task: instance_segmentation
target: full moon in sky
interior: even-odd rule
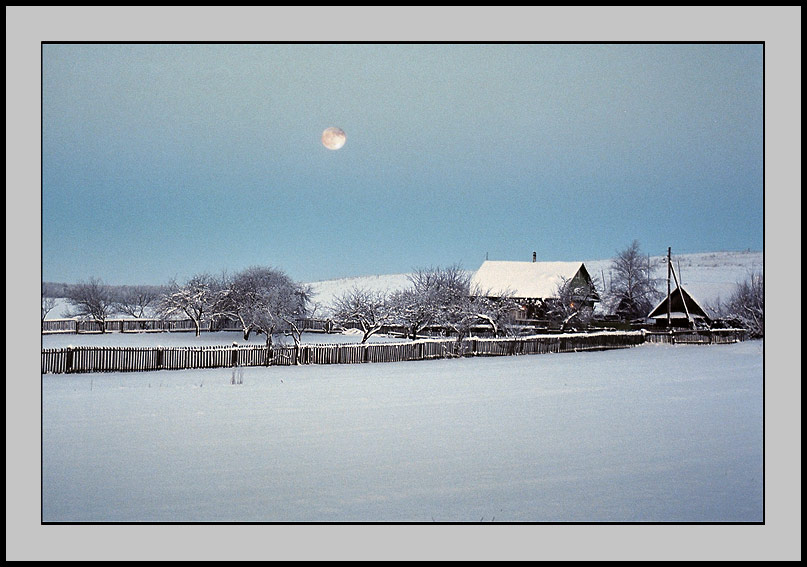
[[[322,138],[322,142],[325,147],[332,150],[337,150],[343,147],[346,141],[346,135],[344,131],[336,127],[329,127],[323,131]]]

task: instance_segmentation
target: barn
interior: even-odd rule
[[[670,294],[669,311],[667,297],[660,301],[658,305],[648,314],[648,318],[654,320],[656,325],[667,327],[668,310],[670,317],[670,327],[677,328],[695,328],[705,326],[710,323],[710,319],[706,312],[692,296],[682,286],[677,286]]]
[[[545,318],[551,303],[561,301],[559,290],[565,283],[569,283],[568,293],[563,295],[573,309],[588,309],[593,311],[594,303],[601,301],[588,270],[582,262],[555,262],[489,261],[484,262],[471,278],[471,285],[476,294],[492,298],[511,297],[521,306],[516,315],[517,320],[533,320]]]

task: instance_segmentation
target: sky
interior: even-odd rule
[[[114,284],[161,283],[203,272],[234,272],[254,265],[275,266],[301,281],[410,271],[414,268],[455,264],[474,270],[485,260],[526,260],[565,261],[610,258],[637,238],[645,253],[662,255],[670,245],[676,252],[763,249],[763,44],[463,44],[457,43],[341,44],[46,44],[42,46],[42,256],[44,280],[73,282],[95,277]],[[333,125],[346,131],[346,146],[334,152],[321,145],[322,130]]]

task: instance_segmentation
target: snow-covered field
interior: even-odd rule
[[[47,522],[620,522],[762,522],[762,341],[735,344],[706,347],[649,345],[618,351],[361,365],[248,368],[239,370],[244,384],[232,384],[233,369],[42,376],[42,519]],[[705,307],[730,294],[735,284],[763,267],[762,253],[721,252],[674,256],[683,284]],[[247,342],[238,332],[177,333],[43,334],[42,348],[69,346],[176,346],[263,343],[263,337],[253,334]],[[406,273],[313,282],[318,317],[326,316],[332,300],[354,286],[391,291],[408,285]],[[305,334],[305,342],[359,342],[357,334]],[[611,260],[586,261],[590,274],[607,280]],[[49,317],[62,317],[68,305],[60,299]],[[398,340],[376,335],[370,341]],[[667,276],[659,263],[656,276]]]
[[[195,522],[759,522],[763,520],[763,346],[761,340],[729,345],[701,346],[643,345],[632,350],[361,365],[243,368],[243,384],[231,384],[233,369],[42,376],[42,519],[46,522]]]

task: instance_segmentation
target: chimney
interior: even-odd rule
[[[532,256],[532,261],[533,263],[536,262],[537,259],[537,255],[535,251],[533,251]]]

